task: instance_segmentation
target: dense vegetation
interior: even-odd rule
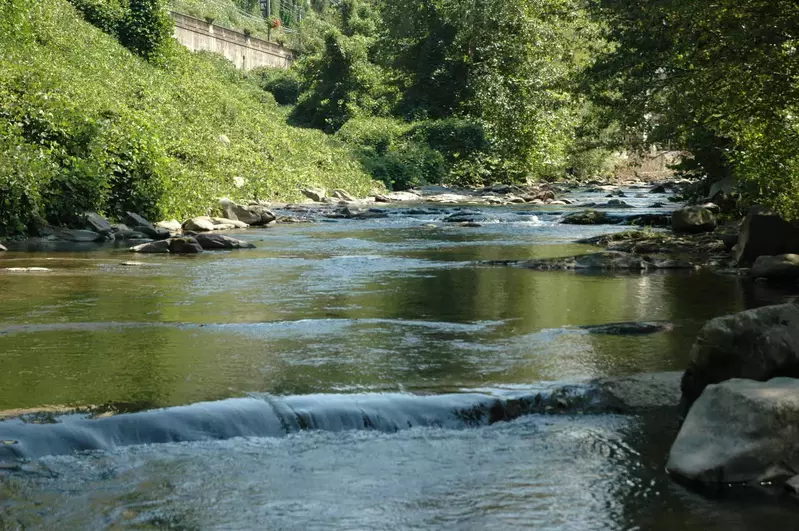
[[[610,52],[600,56],[594,68],[588,72],[586,89],[606,111],[608,118],[621,122],[632,137],[643,138],[652,143],[668,143],[691,152],[695,158],[686,169],[716,181],[730,176],[743,184],[744,199],[761,202],[780,210],[786,217],[799,218],[799,4],[792,0],[720,0],[713,2],[674,0],[596,0],[594,15],[603,21],[607,30],[606,38],[615,45]]]
[[[273,13],[294,16],[291,44],[300,58],[289,71],[261,70],[242,75],[218,57],[181,51],[171,40],[165,0],[0,0],[0,232],[30,231],[42,223],[69,223],[77,213],[90,208],[113,214],[132,207],[154,217],[202,212],[220,195],[292,198],[301,184],[337,184],[359,194],[371,186],[370,176],[398,189],[425,183],[479,184],[611,174],[615,152],[660,147],[691,152],[681,170],[711,182],[726,179],[739,182],[742,204],[762,202],[790,218],[799,218],[799,132],[797,96],[799,7],[789,1],[585,0],[421,0],[410,4],[383,0],[283,0],[273,2]],[[220,22],[261,10],[257,0],[170,0],[168,5]],[[255,20],[267,29],[275,23],[253,16],[239,23]]]
[[[287,126],[285,113],[270,96],[221,58],[210,54],[191,54],[158,31],[160,12],[147,10],[147,4],[163,8],[161,2],[138,0],[145,11],[134,11],[135,2],[121,3],[104,0],[83,0],[75,2],[104,32],[86,23],[67,0],[0,0],[0,234],[33,232],[44,223],[69,224],[84,210],[98,210],[112,216],[130,208],[152,218],[203,214],[221,197],[298,200],[300,187],[311,185],[346,188],[357,194],[367,194],[374,184],[352,152],[322,132]],[[147,31],[128,32],[121,29],[131,17],[157,15]],[[149,61],[119,45],[119,38],[131,49],[149,57]]]

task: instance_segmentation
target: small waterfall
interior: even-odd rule
[[[555,388],[498,395],[471,393],[425,396],[406,394],[317,395],[278,397],[267,395],[225,400],[94,419],[72,416],[65,417],[55,424],[33,424],[15,420],[0,422],[0,458],[36,458],[48,455],[60,455],[89,450],[109,450],[119,446],[251,437],[280,437],[303,430],[343,431],[348,430],[375,430],[390,432],[421,426],[460,429],[511,420],[527,414],[595,408],[598,403],[596,394],[587,386],[563,386]]]

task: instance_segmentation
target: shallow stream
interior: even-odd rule
[[[570,207],[414,205],[390,205],[387,219],[331,220],[239,232],[258,249],[185,257],[162,255],[133,256],[121,249],[93,246],[32,252],[21,245],[0,257],[0,267],[45,267],[50,272],[0,272],[0,415],[9,419],[0,423],[0,529],[388,529],[705,530],[792,529],[797,508],[779,499],[703,498],[671,482],[662,469],[677,426],[671,412],[632,415],[567,412],[493,417],[496,400],[535,393],[553,382],[577,382],[592,378],[684,369],[697,330],[712,317],[779,300],[781,296],[731,277],[701,271],[640,274],[586,274],[484,265],[484,261],[566,256],[598,250],[573,241],[627,227],[575,227],[557,223]],[[596,334],[580,327],[630,321],[664,321],[673,325],[667,331],[637,335]],[[464,227],[440,221],[460,208],[480,212],[482,227]],[[74,407],[130,413],[94,420],[61,411]],[[641,210],[662,195],[627,200]]]

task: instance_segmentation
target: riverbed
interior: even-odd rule
[[[0,256],[0,269],[38,267],[48,271],[0,271],[0,415],[0,440],[17,456],[0,460],[0,529],[361,529],[734,530],[791,528],[796,508],[781,499],[731,495],[709,500],[673,483],[662,470],[678,425],[669,408],[634,413],[586,412],[579,408],[491,417],[494,397],[529,396],[549,386],[604,377],[683,370],[698,329],[710,318],[773,302],[782,297],[734,277],[702,270],[620,274],[538,271],[493,265],[488,262],[568,256],[599,250],[574,241],[630,227],[561,225],[561,218],[578,207],[421,204],[384,206],[388,217],[368,220],[330,219],[235,232],[257,249],[207,253],[198,256],[136,255],[111,245],[36,249],[20,244]],[[643,334],[591,333],[590,325],[642,321],[669,324],[661,330]],[[668,212],[670,207],[649,208],[656,198],[641,190],[626,190],[633,212]],[[480,216],[476,227],[442,222],[448,216],[466,210]],[[175,421],[165,439],[140,433]],[[110,425],[109,413],[126,420],[126,428],[93,428]],[[601,195],[581,192],[576,201],[601,200]],[[70,437],[84,446],[60,443]]]

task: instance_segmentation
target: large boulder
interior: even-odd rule
[[[672,217],[672,229],[676,232],[697,234],[695,233],[710,232],[716,229],[717,223],[715,216],[709,209],[697,206],[688,206],[673,212]]]
[[[357,199],[346,191],[341,189],[336,189],[331,192],[331,197],[344,201],[353,202]]]
[[[106,218],[95,212],[88,212],[83,215],[88,229],[99,234],[107,234],[112,232],[113,228],[110,222]]]
[[[764,307],[710,320],[701,330],[691,351],[689,365],[682,378],[681,386],[683,398],[682,407],[683,414],[697,400],[707,386],[735,378],[742,378],[760,381],[766,381],[779,376],[799,377],[799,304],[791,303]]]
[[[274,221],[276,217],[270,210],[263,206],[257,204],[246,206],[240,205],[228,199],[222,199],[220,202],[225,218],[242,222],[251,225],[265,225]]]
[[[164,229],[173,233],[182,232],[182,225],[178,220],[173,219],[171,220],[166,220],[159,222],[155,224],[156,228]]]
[[[740,232],[735,258],[739,265],[746,266],[750,265],[760,256],[773,256],[792,253],[799,254],[799,226],[789,223],[774,213],[759,207],[753,207],[745,219]]]
[[[202,233],[196,235],[195,238],[197,242],[204,250],[213,250],[234,249],[255,248],[254,244],[217,233]]]
[[[799,255],[793,254],[786,254],[775,256],[761,256],[756,259],[754,264],[751,269],[750,275],[755,278],[764,278],[772,280],[791,280],[799,278]]]
[[[326,190],[322,188],[309,188],[301,190],[301,193],[310,199],[316,202],[324,202],[326,195]]]
[[[161,241],[150,242],[135,246],[130,248],[131,253],[132,252],[153,254],[160,253],[169,253],[169,241],[165,240],[159,240]]]
[[[773,482],[782,483],[799,473],[799,380],[791,378],[777,378],[766,382],[738,379],[707,387],[691,409],[671,449],[667,466],[668,472],[678,478],[693,483],[717,488],[726,484]]]
[[[202,253],[203,249],[195,238],[191,237],[182,237],[178,238],[173,238],[169,240],[169,252],[173,254],[195,254]]]
[[[130,227],[147,227],[151,229],[155,229],[154,225],[149,221],[138,214],[131,212],[127,212],[123,220],[124,223]]]

